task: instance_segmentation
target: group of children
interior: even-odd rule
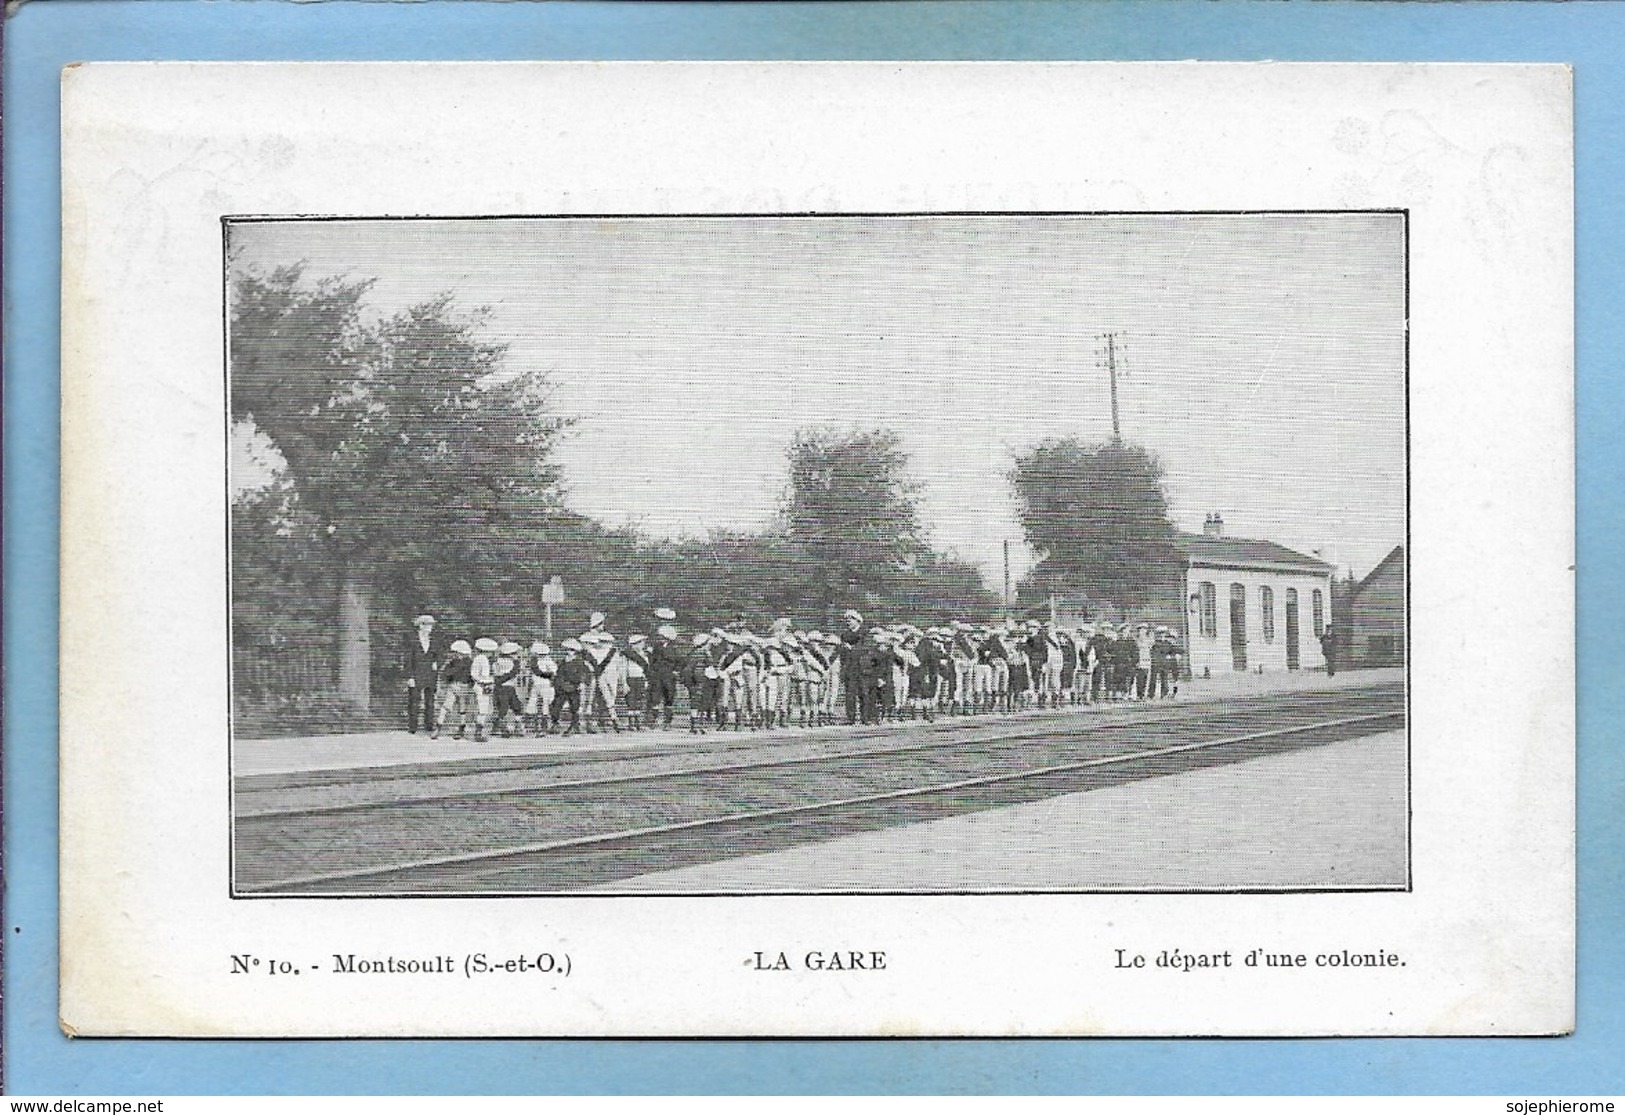
[[[432,737],[448,729],[458,738],[608,730],[671,727],[680,689],[687,695],[689,731],[819,725],[1014,711],[1114,700],[1169,698],[1177,695],[1182,656],[1170,628],[1091,622],[1074,628],[1046,623],[930,626],[868,624],[855,609],[845,613],[840,633],[797,629],[789,619],[776,620],[765,634],[754,633],[743,621],[681,637],[673,609],[659,608],[653,632],[619,639],[605,629],[605,615],[593,612],[586,632],[560,642],[557,653],[543,640],[458,639],[439,649],[432,616],[420,616],[407,653],[409,728],[415,731],[420,710]]]

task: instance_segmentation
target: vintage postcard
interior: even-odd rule
[[[1565,67],[1215,64],[105,64],[64,73],[62,1021],[78,1035],[297,1036],[1552,1034],[1573,1026],[1572,91]],[[141,652],[108,659],[107,632],[135,629]]]

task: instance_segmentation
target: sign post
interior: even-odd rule
[[[561,576],[554,575],[543,588],[545,638],[551,644],[553,637],[552,608],[555,603],[563,603],[565,599]]]

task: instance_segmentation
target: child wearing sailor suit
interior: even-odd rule
[[[439,689],[441,693],[441,702],[435,724],[429,735],[436,739],[449,718],[456,717],[456,730],[453,738],[463,739],[474,710],[471,672],[473,649],[465,640],[456,640],[450,646],[448,656],[439,673]]]
[[[649,660],[646,651],[647,637],[640,633],[629,636],[628,645],[622,652],[624,661],[628,723],[630,730],[641,730],[647,696]]]
[[[493,734],[499,729],[505,738],[511,738],[516,732],[522,737],[524,733],[523,716],[524,705],[520,695],[521,670],[523,649],[518,643],[508,640],[500,644],[496,657],[492,662],[494,694],[494,713]]]
[[[529,647],[528,666],[530,677],[525,703],[525,716],[535,734],[539,735],[551,730],[551,708],[554,698],[554,681],[558,668],[546,643],[537,641]]]
[[[572,735],[581,731],[581,695],[591,684],[592,672],[581,656],[582,644],[574,639],[566,639],[562,645],[564,660],[557,667],[554,683],[555,691],[551,708],[553,731],[558,732],[564,724],[564,713],[567,708],[570,715],[570,725],[562,734]]]
[[[492,721],[494,706],[494,679],[492,662],[499,649],[499,645],[494,639],[483,637],[476,640],[474,646],[475,653],[470,664],[470,671],[475,709],[475,742],[483,742],[486,738],[486,732]]]
[[[647,645],[647,689],[646,706],[650,727],[656,726],[657,713],[663,713],[662,727],[671,728],[678,676],[683,664],[683,658],[676,644],[678,634],[674,626],[662,624]]]

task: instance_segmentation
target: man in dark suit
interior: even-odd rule
[[[869,626],[865,623],[862,615],[854,609],[848,609],[843,614],[844,630],[840,633],[841,649],[841,675],[845,698],[847,722],[851,724],[859,723],[864,717],[863,709],[864,675],[860,659],[860,653],[869,641]]]
[[[403,658],[403,670],[406,681],[407,715],[408,729],[412,734],[417,731],[420,711],[425,731],[435,726],[437,678],[444,656],[441,640],[435,637],[435,617],[425,614],[416,617],[414,624],[415,630],[406,637]]]

